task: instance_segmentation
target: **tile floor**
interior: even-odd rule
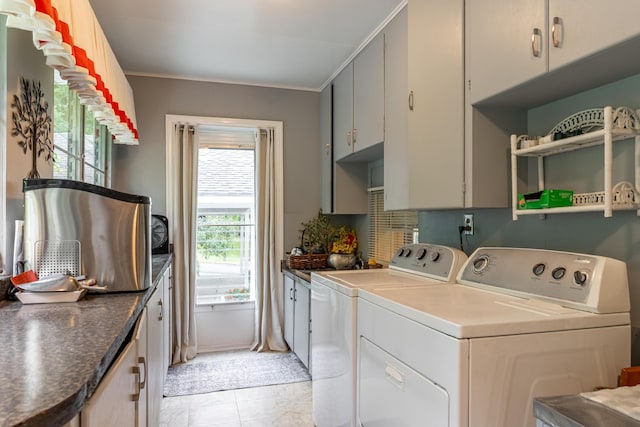
[[[311,381],[295,383],[232,390],[185,396],[165,397],[162,402],[160,416],[160,427],[313,427],[312,417],[311,388]],[[218,354],[200,355],[195,359],[202,361],[206,357],[217,358],[227,356],[223,353]]]

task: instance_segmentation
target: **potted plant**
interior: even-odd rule
[[[357,260],[356,252],[357,246],[357,239],[355,231],[344,226],[342,226],[335,231],[333,241],[330,249],[331,253],[328,258],[327,263],[329,266],[337,269],[348,269],[353,268]]]
[[[302,243],[305,252],[310,253],[324,254],[329,253],[330,248],[334,238],[335,231],[331,224],[328,216],[323,214],[321,209],[319,210],[318,215],[307,222],[302,223],[303,228],[302,233]]]

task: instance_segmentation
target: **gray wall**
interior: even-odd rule
[[[18,138],[11,136],[11,118],[13,97],[20,89],[20,77],[40,81],[42,89],[49,104],[49,114],[53,117],[53,70],[46,65],[43,53],[34,48],[31,32],[14,29],[5,29],[5,18],[2,14],[0,35],[5,32],[6,37],[0,37],[0,43],[6,55],[6,73],[0,73],[0,79],[7,79],[2,83],[6,85],[6,105],[0,108],[0,113],[4,112],[0,124],[0,137],[6,138],[6,171],[7,175],[6,194],[6,244],[5,249],[6,259],[2,260],[5,268],[9,271],[13,271],[13,248],[15,224],[15,219],[23,219],[24,215],[22,187],[22,179],[27,176],[31,168],[31,152],[24,153],[18,144]],[[38,161],[38,170],[42,178],[52,177],[52,164],[46,162],[41,157]]]
[[[112,187],[120,191],[150,196],[152,200],[152,212],[160,214],[166,213],[165,118],[167,114],[282,121],[284,125],[284,221],[285,227],[284,246],[287,250],[297,245],[300,224],[316,215],[320,206],[320,142],[319,138],[320,94],[313,92],[182,80],[132,76],[127,76],[134,94],[140,146],[115,146],[113,157],[114,163]]]
[[[510,209],[462,210],[420,212],[420,241],[460,247],[458,228],[462,223],[462,214],[475,213],[475,235],[463,240],[465,252],[469,254],[479,246],[505,246],[543,248],[595,254],[611,257],[625,261],[628,268],[631,303],[632,324],[640,327],[640,220],[635,212],[614,212],[613,218],[604,218],[602,213],[583,213],[548,215],[542,220],[537,215],[520,217],[519,221],[512,221]],[[639,75],[533,109],[528,112],[528,133],[534,135],[544,135],[556,124],[569,115],[582,110],[609,105],[640,108],[640,75]],[[602,146],[553,157],[547,163],[547,188],[565,188],[583,192],[602,190]],[[633,140],[614,143],[613,185],[621,180],[633,181]],[[640,343],[638,329],[634,328],[634,353],[632,362],[640,364]],[[520,191],[533,191],[535,186]]]

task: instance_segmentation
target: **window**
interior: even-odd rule
[[[369,245],[368,250],[370,258],[387,263],[390,262],[397,249],[402,246],[413,242],[413,236],[418,224],[418,217],[417,212],[411,211],[384,211],[384,189],[380,187],[369,189],[368,215],[369,227]]]
[[[67,84],[55,70],[54,91],[54,178],[71,179],[108,187],[110,186],[109,168],[111,148],[111,136],[106,127],[95,120],[94,115],[88,107],[81,104],[78,96],[69,89]]]
[[[254,269],[255,251],[255,147],[256,129],[232,130],[205,130],[200,131],[200,143],[198,163],[198,197],[196,243],[196,304],[203,305],[253,300],[255,286]]]

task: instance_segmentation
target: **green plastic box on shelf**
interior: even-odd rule
[[[518,209],[538,209],[559,207],[572,206],[573,204],[573,191],[569,190],[549,189],[537,192],[526,194],[518,194]]]

